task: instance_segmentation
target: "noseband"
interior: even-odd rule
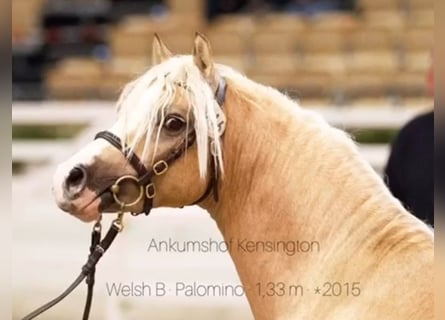
[[[147,215],[149,214],[153,206],[153,200],[156,195],[156,189],[152,180],[154,176],[159,176],[165,173],[168,169],[170,164],[184,153],[186,149],[193,145],[195,141],[195,132],[191,131],[180,145],[175,148],[163,159],[159,160],[149,169],[146,168],[139,158],[134,152],[130,152],[128,148],[124,148],[120,138],[108,131],[102,131],[96,134],[95,139],[102,138],[121,151],[138,175],[138,177],[130,175],[125,175],[117,179],[110,188],[112,194],[115,202],[119,205],[122,210],[128,209],[135,205],[144,199],[143,213]],[[125,182],[135,183],[138,187],[139,192],[137,197],[133,201],[129,202],[119,198],[119,194],[121,186]]]
[[[125,175],[117,179],[109,189],[113,196],[115,202],[119,205],[120,209],[118,216],[112,223],[104,238],[101,241],[101,227],[100,220],[95,223],[91,237],[90,253],[87,262],[82,266],[80,275],[75,280],[64,292],[54,299],[27,315],[21,320],[31,320],[54,306],[67,296],[85,279],[87,284],[87,295],[82,318],[84,320],[88,320],[92,302],[96,265],[105,252],[109,248],[119,232],[123,229],[122,221],[124,212],[144,199],[143,211],[147,216],[153,207],[153,200],[156,195],[156,190],[153,181],[153,177],[162,175],[169,169],[169,165],[183,154],[189,147],[193,145],[196,139],[196,134],[193,129],[182,142],[161,159],[157,161],[148,170],[144,165],[138,156],[123,145],[121,139],[109,131],[102,131],[96,134],[95,139],[101,138],[107,141],[113,146],[122,152],[136,172],[138,176]],[[211,171],[211,175],[206,189],[203,195],[196,201],[191,204],[196,204],[202,201],[213,191],[215,201],[218,201],[218,175],[213,140],[210,141],[210,151],[214,161],[210,161]],[[121,186],[126,180],[137,185],[139,192],[138,196],[132,202],[127,202],[120,198],[119,194]],[[221,77],[215,95],[215,99],[219,106],[222,107],[225,99],[227,85],[224,79]]]

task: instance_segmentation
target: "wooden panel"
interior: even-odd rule
[[[405,17],[403,13],[399,11],[389,11],[383,10],[381,11],[371,11],[365,12],[364,17],[364,23],[367,28],[376,29],[381,29],[393,32],[403,30],[406,24]]]
[[[435,16],[434,11],[433,9],[427,10],[429,9],[425,10],[418,10],[411,12],[407,20],[408,24],[409,27],[414,28],[426,28],[433,29],[434,27]]]
[[[289,81],[290,76],[289,75],[285,75],[273,74],[263,73],[259,70],[251,69],[253,70],[251,70],[247,72],[247,76],[253,80],[264,85],[271,86],[275,88],[280,88],[285,87],[289,84],[290,80]]]
[[[345,33],[341,32],[323,31],[318,32],[309,32],[302,40],[302,46],[306,54],[319,53],[332,53],[344,51],[348,48],[349,35]]]
[[[252,45],[253,51],[258,54],[267,54],[265,53],[274,54],[289,54],[297,52],[297,36],[292,33],[261,32],[256,34],[253,36]]]
[[[288,83],[285,88],[288,88],[290,95],[303,99],[314,98],[320,99],[321,98],[329,98],[332,93],[332,85],[335,81],[335,78],[331,75],[325,72],[311,72],[309,73],[301,72],[290,78]]]
[[[134,76],[139,75],[143,73],[148,70],[151,66],[151,62],[147,59],[136,59],[130,58],[132,59],[114,59],[106,65],[105,71],[107,75],[127,75],[129,74]]]
[[[194,32],[188,32],[174,31],[176,32],[160,33],[160,37],[172,53],[177,54],[191,54],[193,49],[193,42],[195,34]]]
[[[100,82],[98,91],[99,91],[98,95],[99,95],[101,99],[105,99],[109,100],[116,101],[119,97],[126,84],[135,78],[132,74],[116,74],[114,75],[110,75],[105,78]]]
[[[124,18],[117,26],[118,29],[124,30],[130,33],[149,33],[153,34],[155,32],[170,32],[179,30],[190,30],[192,33],[196,27],[202,26],[202,22],[188,15],[176,15],[172,14],[164,17],[155,17],[143,15],[129,15]]]
[[[428,96],[429,94],[428,87],[426,79],[426,74],[422,72],[418,73],[412,72],[400,72],[394,76],[393,81],[393,86],[395,91],[404,96],[410,97],[423,96]]]
[[[324,72],[332,74],[343,74],[346,70],[346,57],[342,54],[309,54],[304,58],[303,65],[304,70],[308,72]]]
[[[195,14],[199,13],[203,15],[205,11],[205,0],[186,0],[188,1],[180,0],[166,0],[168,6],[172,13],[186,13]]]
[[[134,80],[148,70],[151,66],[149,59],[125,58],[121,58],[119,59],[113,59],[106,67],[104,71],[105,74],[100,84],[100,98],[113,100],[116,101],[126,84]]]
[[[406,0],[411,11],[427,9],[434,9],[435,5],[434,4],[434,0]]]
[[[395,72],[399,70],[399,61],[397,56],[395,52],[389,51],[383,51],[379,52],[373,51],[361,51],[353,53],[348,61],[347,67],[348,71],[356,73],[361,72],[385,73],[390,74]]]
[[[340,92],[345,95],[348,99],[352,99],[365,96],[370,97],[375,97],[382,96],[387,94],[392,83],[392,79],[386,75],[379,74],[373,73],[366,73],[360,72],[358,73],[350,73],[344,76],[336,78],[336,82],[334,83],[333,88],[335,91]]]
[[[230,32],[242,34],[247,33],[251,33],[254,28],[253,15],[221,15],[214,19],[207,27],[207,31],[226,32]]]
[[[104,65],[100,62],[96,60],[87,58],[66,58],[55,65],[56,66],[52,69],[66,76],[92,77],[99,77],[103,75]]]
[[[292,74],[267,74],[261,73],[256,70],[251,71],[246,74],[255,81],[284,91],[289,95],[293,97],[306,98],[316,98],[327,97],[330,93],[330,88],[333,80],[332,76],[326,73],[312,73],[300,72]]]
[[[260,54],[256,55],[253,63],[252,68],[261,73],[268,74],[278,74],[282,75],[293,74],[299,69],[298,61],[296,56],[292,54],[277,54],[273,55],[267,54]]]
[[[234,54],[242,55],[246,54],[248,50],[248,41],[247,37],[243,36],[242,34],[229,32],[224,32],[210,31],[206,34],[211,44],[212,50],[214,54],[219,55],[236,55]]]
[[[17,41],[23,41],[34,33],[40,24],[41,15],[45,0],[13,0],[11,4],[11,11],[12,17],[11,21],[12,31],[12,39],[13,43]]]
[[[243,73],[245,72],[247,67],[246,64],[245,58],[239,55],[217,55],[219,56],[214,56],[214,59],[215,63],[218,63],[226,65],[233,68],[234,69]]]
[[[130,16],[125,19],[115,27],[110,30],[110,43],[113,54],[117,57],[129,57],[134,56],[138,58],[143,57],[145,58],[151,56],[151,49],[154,32],[158,33],[173,53],[190,53],[193,47],[193,38],[196,31],[201,31],[202,27],[201,22],[186,15],[171,15],[166,18],[156,19],[148,17],[134,16]]]
[[[45,83],[48,93],[51,98],[66,99],[79,99],[98,98],[98,89],[103,78],[104,71],[104,67],[101,63],[91,59],[65,59],[47,72],[45,79]]]
[[[401,34],[397,41],[400,46],[406,51],[418,51],[423,50],[428,51],[433,48],[434,40],[434,29],[409,29],[405,33]]]
[[[366,50],[390,50],[394,48],[396,43],[395,39],[390,33],[383,31],[368,29],[361,29],[351,34],[348,38],[348,45],[350,49],[355,50],[361,51]]]
[[[405,55],[404,64],[404,70],[410,72],[415,72],[422,73],[426,74],[427,72],[430,68],[432,64],[432,60],[431,53],[427,51],[421,51],[417,52],[412,52],[408,53]]]
[[[119,58],[124,57],[142,57],[147,58],[151,56],[152,37],[153,37],[152,33],[144,31],[139,31],[135,32],[119,28],[113,28],[110,33],[110,37],[109,41],[113,57]]]

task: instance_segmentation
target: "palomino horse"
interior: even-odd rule
[[[354,142],[342,131],[332,127],[311,111],[301,109],[295,102],[274,89],[254,82],[228,67],[213,63],[209,42],[202,35],[196,34],[192,56],[173,56],[156,35],[153,44],[153,67],[126,86],[118,103],[118,119],[107,135],[102,135],[59,167],[54,177],[54,194],[59,207],[84,221],[92,221],[99,218],[102,212],[119,210],[117,202],[133,213],[147,212],[153,207],[180,207],[198,202],[216,222],[227,243],[248,243],[248,247],[230,246],[230,252],[254,315],[256,319],[350,319],[433,320],[433,234],[430,228],[405,210],[387,189],[381,179],[361,157]],[[315,244],[316,251],[304,248],[295,254],[286,254],[280,247],[298,241]],[[139,164],[151,169],[147,180],[127,177],[140,177]],[[119,188],[110,188],[120,176],[125,178],[118,183]]]

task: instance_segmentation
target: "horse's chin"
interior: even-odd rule
[[[87,205],[76,205],[73,209],[69,211],[70,214],[84,222],[90,222],[95,221],[99,219],[101,214],[104,213],[109,214],[118,212],[119,208],[114,201],[111,192],[103,192],[99,197],[95,193],[93,198],[89,195],[86,197],[90,199]]]
[[[91,222],[99,219],[101,212],[99,209],[101,200],[99,199],[101,198],[96,198],[86,206],[81,209],[74,209],[74,210],[70,212],[70,214],[84,222]]]

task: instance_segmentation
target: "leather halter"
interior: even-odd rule
[[[136,172],[138,176],[125,175],[117,179],[115,183],[109,188],[116,203],[120,205],[123,210],[136,204],[144,198],[143,212],[148,215],[153,207],[153,200],[156,195],[156,189],[152,180],[154,176],[159,176],[165,173],[168,169],[170,164],[181,156],[187,149],[193,145],[196,139],[196,134],[194,130],[191,130],[183,141],[166,155],[157,161],[148,169],[134,152],[130,152],[129,148],[123,145],[121,139],[114,134],[108,131],[102,131],[96,134],[95,139],[101,138],[105,140],[122,152]],[[210,167],[211,175],[205,191],[201,197],[196,201],[191,205],[201,202],[213,192],[215,201],[218,201],[218,174],[215,159],[210,161]],[[138,197],[129,204],[119,198],[120,184],[128,180],[138,185],[139,191]],[[215,92],[215,99],[219,106],[223,106],[225,99],[227,85],[225,80],[221,77],[217,88]],[[212,158],[216,155],[211,152]],[[131,213],[136,216],[139,213]]]

